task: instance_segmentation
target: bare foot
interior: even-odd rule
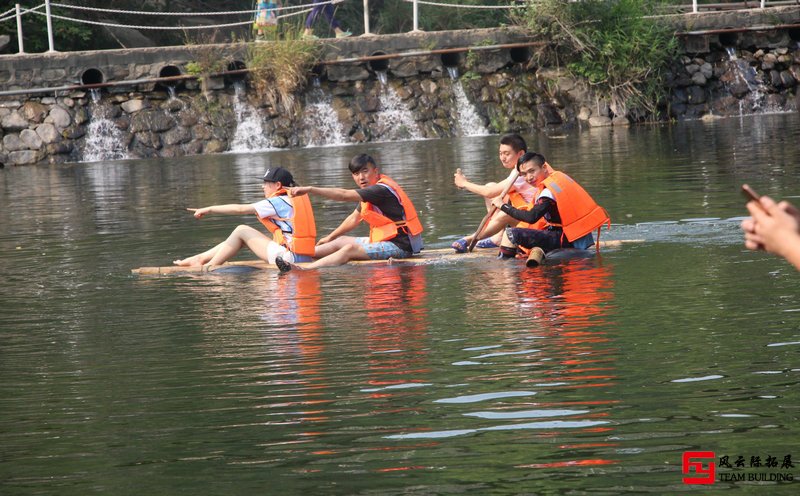
[[[173,261],[173,264],[179,266],[191,267],[204,265],[205,261],[203,259],[199,254],[194,256],[190,257]]]

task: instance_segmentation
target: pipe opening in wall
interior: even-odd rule
[[[81,75],[81,83],[85,85],[101,84],[105,82],[105,78],[103,73],[99,69],[93,68],[89,68],[84,71]]]
[[[248,69],[246,65],[243,61],[238,60],[230,61],[227,66],[226,71],[240,71]],[[243,81],[247,78],[247,72],[242,72],[240,73],[230,74],[226,74],[225,78],[226,82],[232,83],[236,82]]]
[[[389,63],[388,59],[380,59],[378,60],[372,60],[368,62],[369,69],[375,72],[386,72],[389,67]],[[371,54],[371,56],[380,56],[387,54],[384,52],[378,51]]]
[[[321,64],[316,64],[311,70],[313,77],[320,79],[324,78],[326,74],[326,69],[325,65]]]
[[[173,77],[182,75],[181,70],[177,66],[171,65],[165,65],[159,70],[158,75],[159,78]],[[174,80],[172,81],[163,81],[159,82],[157,86],[161,88],[175,88],[179,87],[183,82],[178,80]]]
[[[800,42],[800,28],[792,28],[788,30],[788,34],[791,40],[796,42]]]
[[[527,47],[515,47],[511,48],[509,52],[512,62],[519,64],[523,64],[528,62],[531,57],[530,49]]]
[[[738,44],[738,33],[721,33],[718,35],[718,39],[721,46],[726,47],[736,47]]]
[[[441,61],[443,66],[447,68],[452,67],[458,67],[461,62],[461,53],[445,53],[441,55]]]

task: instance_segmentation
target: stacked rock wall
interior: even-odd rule
[[[667,79],[668,104],[656,114],[615,115],[609,102],[597,97],[584,83],[569,76],[563,69],[540,65],[542,45],[531,41],[523,30],[507,29],[397,35],[325,42],[322,57],[324,63],[313,71],[319,85],[309,84],[294,96],[300,104],[297,112],[285,113],[273,108],[247,84],[244,92],[235,90],[236,76],[180,80],[170,90],[152,80],[167,67],[184,75],[190,62],[209,55],[230,61],[228,69],[241,67],[248,51],[245,45],[187,47],[31,56],[0,57],[0,146],[0,164],[59,163],[99,159],[91,152],[99,119],[114,133],[110,158],[149,158],[223,152],[232,149],[241,117],[234,109],[245,105],[255,117],[270,146],[278,148],[305,146],[314,141],[314,120],[303,117],[320,92],[329,104],[346,143],[391,139],[448,137],[460,134],[455,85],[459,84],[488,132],[531,132],[548,127],[625,125],[647,119],[688,119],[758,112],[797,110],[800,81],[800,41],[797,28],[713,34],[694,33],[684,37],[684,52]],[[407,118],[401,125],[381,117],[388,95],[398,101]],[[91,76],[111,85],[92,91],[70,87]],[[406,57],[381,59],[369,56],[417,51],[429,53]],[[477,47],[468,55],[449,47]],[[25,88],[58,87],[43,94]],[[449,74],[457,72],[460,76],[457,83]],[[800,7],[789,14],[800,16]]]

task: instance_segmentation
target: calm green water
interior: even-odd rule
[[[720,482],[720,474],[799,475],[800,274],[779,259],[743,250],[737,219],[745,213],[737,188],[743,181],[772,196],[800,198],[800,114],[527,137],[554,165],[579,179],[609,211],[615,224],[606,238],[647,240],[606,252],[595,260],[575,260],[534,270],[492,259],[421,266],[346,267],[280,277],[267,273],[139,278],[129,275],[132,267],[167,264],[221,240],[237,223],[254,221],[223,216],[196,222],[183,207],[258,200],[261,176],[265,167],[282,164],[302,183],[352,187],[345,163],[356,153],[371,152],[406,189],[423,214],[428,247],[444,246],[475,228],[483,214],[481,202],[452,186],[452,170],[460,165],[472,180],[498,180],[497,137],[489,137],[143,161],[0,169],[0,494],[596,494],[736,491],[748,494],[797,494],[794,482]],[[680,460],[685,451],[714,451],[715,458],[746,459],[744,469],[719,468],[714,486],[683,485]],[[318,223],[325,234],[354,206],[316,201]],[[778,467],[750,467],[751,457],[776,458]],[[780,468],[788,455],[796,468]]]

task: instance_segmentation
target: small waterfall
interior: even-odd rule
[[[381,88],[380,97],[380,110],[375,115],[375,128],[377,136],[382,140],[386,141],[403,140],[407,139],[414,140],[422,139],[421,132],[411,112],[400,98],[396,91],[391,85],[386,84]]]
[[[235,96],[233,106],[237,121],[237,126],[230,147],[230,152],[251,152],[271,149],[272,147],[270,139],[264,129],[262,120],[255,108],[246,101],[245,88],[245,84],[241,80],[234,83]]]
[[[448,66],[446,68],[451,79],[454,80],[458,80],[459,75],[457,66]]]
[[[169,100],[175,100],[177,97],[177,92],[175,86],[169,85],[168,87],[167,85],[168,96]]]
[[[729,57],[729,61],[733,61],[737,60],[737,57],[735,47],[725,47],[725,49]]]
[[[727,85],[732,95],[739,99],[739,115],[780,111],[781,109],[768,108],[767,102],[767,94],[766,87],[755,68],[750,65],[746,60],[733,59],[729,61],[727,81]]]
[[[319,79],[315,78],[313,84],[314,88],[308,95],[302,118],[302,126],[306,143],[308,147],[321,146],[342,145],[348,142],[344,129],[332,105],[332,98],[321,89]]]
[[[92,99],[91,113],[92,117],[87,129],[82,161],[87,162],[93,162],[111,160],[119,160],[128,158],[126,145],[123,140],[123,133],[109,117],[112,109],[101,104],[100,89],[92,89],[90,94]]]
[[[453,82],[453,91],[455,96],[455,100],[458,128],[462,136],[480,136],[490,134],[488,130],[484,125],[482,120],[473,104],[468,99],[461,83],[458,79]]]
[[[386,71],[376,71],[376,75],[382,86],[387,86],[388,84],[388,76]]]

